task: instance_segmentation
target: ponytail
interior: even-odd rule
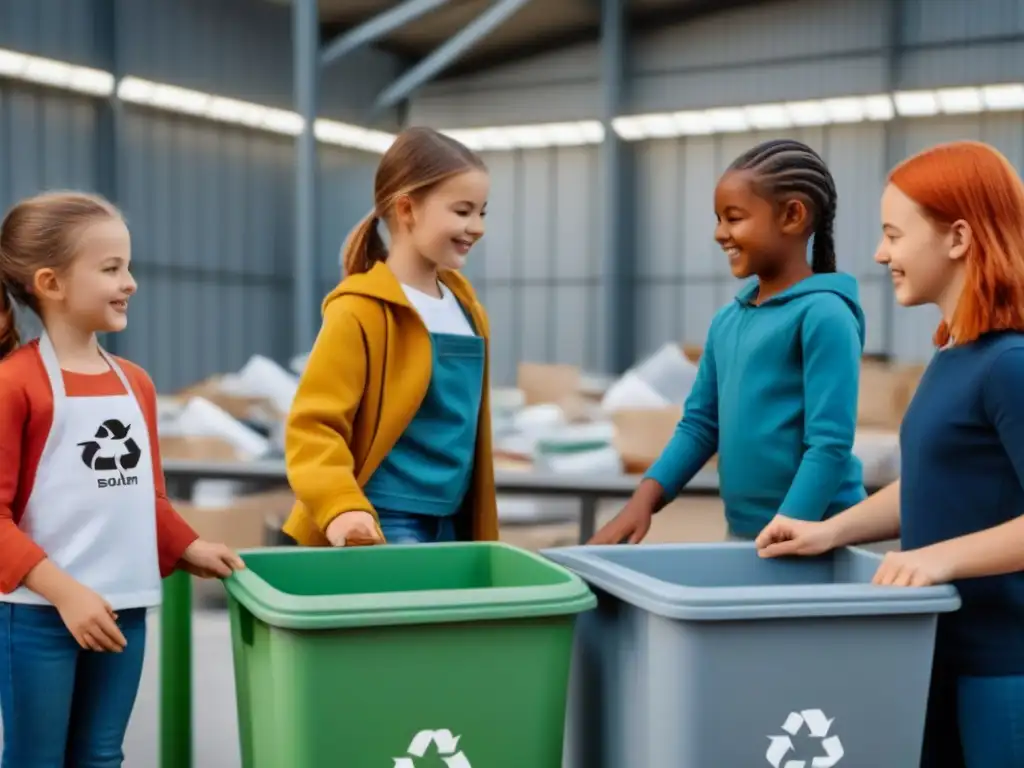
[[[427,127],[409,127],[396,136],[382,156],[374,177],[373,192],[374,209],[351,230],[340,253],[344,277],[368,272],[376,263],[385,261],[388,256],[387,247],[378,229],[380,221],[392,218],[395,203],[402,197],[424,195],[437,184],[457,174],[476,169],[486,172],[486,166],[478,155],[449,135]]]
[[[378,230],[379,219],[375,211],[371,211],[349,234],[342,249],[342,264],[345,275],[353,275],[368,272],[376,262],[386,260],[387,250]]]
[[[812,271],[816,273],[831,273],[837,270],[834,237],[834,224],[836,209],[835,198],[832,198],[832,202],[822,211],[814,234],[812,252]]]
[[[20,345],[21,341],[16,319],[13,302],[6,288],[0,285],[0,360],[12,354]]]

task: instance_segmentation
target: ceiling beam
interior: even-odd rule
[[[546,34],[539,33],[533,36],[530,42],[519,45],[511,44],[485,50],[471,56],[467,56],[445,71],[444,78],[453,78],[477,73],[585,43],[596,43],[600,38],[601,24],[599,10],[595,7],[594,22]],[[632,11],[629,16],[630,33],[634,36],[659,30],[665,27],[681,24],[696,18],[754,4],[758,0],[691,0],[671,7],[642,11]]]
[[[320,57],[321,66],[325,67],[363,46],[376,42],[420,17],[449,4],[450,0],[405,0],[399,4],[381,13],[338,36],[322,50]]]
[[[385,110],[408,98],[411,94],[430,81],[527,4],[531,0],[497,0],[485,11],[401,76],[379,95],[374,106],[375,112]]]

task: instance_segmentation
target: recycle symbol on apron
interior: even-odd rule
[[[95,439],[78,443],[82,450],[82,461],[90,468],[99,471],[117,470],[122,472],[131,470],[137,466],[141,456],[141,450],[133,438],[129,436],[130,426],[116,419],[108,419],[101,424],[94,436]],[[121,443],[122,450],[117,455],[102,455],[101,450],[105,447],[100,441],[105,442],[108,448],[112,442]]]
[[[416,768],[416,759],[424,756],[432,742],[435,746],[438,753],[448,768],[472,768],[471,764],[461,751],[457,751],[457,747],[460,736],[454,736],[447,728],[438,730],[423,730],[416,734],[409,745],[406,756],[394,758],[394,768]]]

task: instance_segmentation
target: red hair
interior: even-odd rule
[[[934,146],[902,162],[890,173],[889,181],[915,202],[937,227],[948,227],[958,220],[966,221],[971,227],[974,240],[965,258],[965,287],[950,322],[942,321],[934,335],[935,345],[944,346],[952,338],[956,344],[970,343],[986,332],[1004,330],[1024,331],[1024,184],[1010,162],[993,147],[980,142],[961,141]]]

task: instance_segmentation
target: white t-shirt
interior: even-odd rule
[[[420,315],[428,331],[434,333],[467,336],[476,336],[475,332],[459,302],[447,286],[438,283],[443,296],[439,299],[404,284],[402,287],[409,301]]]

